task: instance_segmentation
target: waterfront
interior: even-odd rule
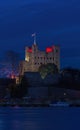
[[[79,130],[80,126],[80,108],[76,108],[72,107],[74,108],[67,107],[65,108],[63,107],[59,108],[61,107],[53,108],[49,107],[43,108],[28,108],[24,107],[26,108],[16,107],[0,107],[0,130],[71,130],[75,129],[74,130],[78,128]]]

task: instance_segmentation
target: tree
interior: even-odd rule
[[[8,87],[10,95],[10,97],[14,99],[19,98],[19,99],[23,97],[27,94],[28,88],[28,83],[26,79],[25,75],[24,75],[21,80],[21,84],[17,85],[14,83],[10,84]]]
[[[9,85],[8,88],[10,94],[10,98],[16,98],[17,93],[16,92],[16,88],[17,90],[16,84],[13,84],[13,83]]]
[[[70,88],[79,88],[80,84],[80,70],[73,68],[69,67],[67,68],[66,68],[61,71],[61,75],[60,84],[61,84]]]
[[[43,79],[48,75],[46,74],[52,73],[53,74],[58,73],[58,69],[56,65],[52,63],[49,63],[45,65],[43,64],[39,67],[39,71],[41,75],[41,76]]]
[[[80,75],[80,70],[68,67],[68,68],[63,69],[61,73],[64,77],[67,76],[69,76],[73,82],[74,80],[75,82],[76,77],[79,77]]]
[[[46,65],[42,64],[39,68],[39,70],[40,74],[43,79],[45,78],[47,74],[47,70]]]
[[[28,82],[25,75],[23,75],[20,86],[20,94],[23,98],[27,93],[28,91]]]
[[[17,74],[19,71],[19,63],[20,57],[19,53],[16,52],[12,50],[7,50],[9,51],[6,51],[5,55],[5,59],[7,63],[9,68],[8,69],[12,72],[10,73],[14,75]]]
[[[54,74],[59,72],[58,71],[57,65],[50,63],[49,62],[46,66],[47,70],[47,74],[50,73]]]

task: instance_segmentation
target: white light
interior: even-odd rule
[[[25,61],[29,62],[29,56],[26,56],[25,59]]]

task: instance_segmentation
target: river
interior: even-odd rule
[[[80,108],[66,107],[65,109],[64,107],[60,108],[49,108],[51,107],[44,108],[46,107],[42,108],[28,108],[24,107],[26,108],[14,107],[11,108],[7,107],[0,107],[0,130],[75,130],[80,129]]]

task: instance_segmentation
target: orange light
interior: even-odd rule
[[[15,75],[11,75],[11,79],[15,79]]]

